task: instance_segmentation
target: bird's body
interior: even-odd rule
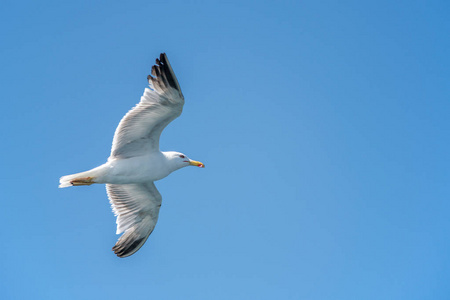
[[[149,154],[138,158],[134,157],[125,159],[120,159],[112,160],[103,165],[103,166],[111,171],[104,175],[103,183],[126,184],[131,183],[141,183],[157,181],[164,178],[174,171],[178,169],[178,165],[172,165],[170,159],[165,152],[153,152]]]
[[[106,184],[107,191],[113,210],[117,217],[117,233],[124,233],[113,248],[118,257],[126,257],[136,252],[144,243],[155,227],[162,199],[153,182],[161,179],[178,169],[191,165],[205,167],[202,163],[190,159],[182,153],[172,151],[164,152],[159,151],[159,138],[162,131],[171,121],[180,115],[184,104],[184,98],[177,80],[165,54],[163,52],[152,69],[152,75],[148,77],[151,89],[146,88],[139,104],[125,115],[117,128],[114,136],[111,154],[106,163],[88,171],[61,177],[59,187],[64,187],[97,184]]]
[[[68,176],[60,187],[72,186],[71,181],[76,178],[92,177],[96,179],[94,183],[104,184],[108,183],[115,184],[126,184],[151,182],[159,180],[164,178],[177,169],[178,169],[176,165],[172,165],[170,160],[165,152],[153,152],[143,156],[120,159],[114,159],[110,160],[104,164],[86,172],[79,173]]]

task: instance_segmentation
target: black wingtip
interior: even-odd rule
[[[127,257],[133,254],[142,247],[143,243],[143,241],[147,239],[147,237],[142,237],[144,238],[137,239],[130,244],[124,243],[120,243],[120,239],[112,249],[117,256],[122,258]]]
[[[163,90],[170,88],[168,87],[178,90],[181,96],[182,96],[181,90],[177,80],[168,60],[166,53],[161,53],[159,59],[157,57],[155,60],[156,64],[152,66],[151,75],[147,76],[147,80],[151,82],[157,89],[160,88]]]

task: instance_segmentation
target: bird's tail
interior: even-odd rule
[[[89,170],[89,171],[82,172],[74,174],[63,176],[61,177],[59,182],[60,182],[59,188],[63,188],[73,186],[85,185],[89,185],[95,183],[93,174],[93,170]]]

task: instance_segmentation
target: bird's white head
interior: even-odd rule
[[[196,166],[201,168],[205,168],[204,164],[198,161],[192,160],[184,154],[179,152],[169,151],[171,152],[164,152],[164,154],[167,158],[171,165],[175,167],[175,169],[179,169],[188,166]]]

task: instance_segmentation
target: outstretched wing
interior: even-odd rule
[[[112,249],[118,257],[123,257],[130,256],[140,249],[154,229],[157,222],[162,199],[160,194],[156,188],[153,182],[145,184],[106,184],[107,193],[114,212],[117,217],[117,234],[124,232]]]
[[[118,126],[115,132],[111,152],[110,159],[119,158],[128,158],[145,154],[154,151],[159,151],[159,140],[162,130],[173,120],[181,114],[184,103],[184,98],[177,80],[165,53],[161,53],[160,59],[156,59],[156,65],[152,66],[152,71],[148,78],[150,88],[146,88],[140,102],[123,117]]]

